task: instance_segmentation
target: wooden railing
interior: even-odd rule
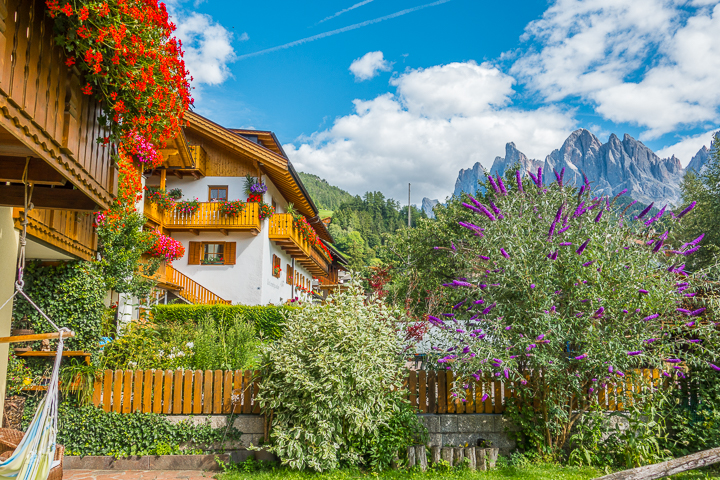
[[[163,224],[164,211],[159,208],[157,204],[151,202],[146,195],[144,202],[143,213],[147,219],[153,222],[159,226]]]
[[[270,239],[279,243],[285,247],[300,263],[313,273],[319,275],[327,274],[330,266],[330,262],[325,255],[319,248],[313,245],[301,235],[299,229],[294,226],[294,217],[290,214],[286,213],[284,214],[274,214],[270,217],[269,234]],[[295,248],[287,248],[290,242]],[[293,252],[296,249],[300,254]]]
[[[200,174],[205,175],[207,154],[203,147],[199,145],[190,145],[189,148],[193,161],[195,168]]]
[[[181,289],[176,293],[185,299],[189,302],[195,304],[224,304],[231,305],[231,301],[223,299],[184,274],[176,270],[168,264],[165,268],[165,276],[167,283],[178,285]]]
[[[216,230],[227,229],[260,230],[261,226],[258,214],[258,203],[247,202],[242,212],[235,217],[224,215],[220,212],[221,203],[217,202],[204,202],[199,204],[199,208],[192,214],[182,213],[177,208],[171,211],[165,211],[163,217],[163,227],[170,229],[179,229]]]
[[[81,79],[75,67],[66,67],[66,56],[63,49],[55,44],[53,21],[46,13],[45,1],[4,0],[0,17],[0,105],[4,112],[0,124],[14,136],[33,149],[34,153],[60,172],[85,194],[104,208],[108,208],[116,191],[117,171],[110,159],[111,148],[97,143],[96,138],[107,136],[108,132],[98,121],[103,109],[94,98],[81,92]]]
[[[255,401],[258,391],[258,384],[254,380],[254,372],[238,370],[234,371],[150,370],[115,370],[105,370],[101,381],[96,381],[94,385],[93,402],[96,407],[101,407],[107,412],[128,413],[140,411],[144,413],[181,414],[244,414],[259,413],[259,406]]]
[[[105,370],[102,379],[94,384],[93,404],[107,411],[126,413],[138,411],[168,414],[227,414],[233,412],[237,414],[259,413],[259,407],[255,400],[259,390],[257,372],[248,371],[138,370]],[[421,413],[450,414],[469,414],[473,413],[502,414],[505,410],[508,400],[514,396],[516,385],[511,382],[502,382],[495,377],[470,382],[466,391],[466,402],[459,401],[452,394],[452,387],[456,380],[451,371],[410,371],[404,383],[409,401]],[[633,402],[633,394],[648,388],[661,388],[660,370],[640,369],[634,383],[628,377],[603,389],[597,389],[592,393],[606,411],[620,411]],[[681,386],[689,399],[690,392],[686,385]]]
[[[64,250],[85,260],[93,259],[97,245],[97,237],[93,225],[93,214],[64,210],[34,209],[28,213],[28,234],[40,240]],[[13,215],[16,228],[22,228],[22,208],[13,208]]]

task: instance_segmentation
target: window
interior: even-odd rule
[[[228,186],[209,186],[209,201],[226,201],[228,198]]]
[[[272,275],[277,278],[280,278],[282,270],[281,267],[281,262],[280,258],[276,255],[273,255],[273,262]]]
[[[292,265],[286,264],[286,283],[290,285],[292,285],[293,281],[293,276],[294,274]]]
[[[234,265],[236,262],[236,242],[189,242],[188,261],[188,265]]]

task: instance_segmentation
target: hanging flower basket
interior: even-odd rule
[[[222,202],[219,209],[220,213],[226,216],[234,218],[240,214],[244,210],[245,206],[245,202],[238,200],[233,201],[226,201]]]
[[[176,211],[181,214],[192,215],[198,210],[199,206],[199,202],[197,198],[191,200],[186,200],[177,202],[175,206]]]
[[[154,187],[145,187],[146,193],[146,198],[153,204],[157,205],[160,210],[172,210],[175,206],[175,200],[168,195],[165,190]]]
[[[169,261],[177,260],[183,257],[185,253],[185,249],[182,243],[177,240],[156,231],[157,232],[153,232],[154,240],[153,247],[147,252],[150,256],[163,259]]]
[[[264,202],[259,202],[258,213],[260,221],[261,220],[263,220],[268,217],[274,214],[275,212],[275,208],[269,205]]]

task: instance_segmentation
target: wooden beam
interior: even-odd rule
[[[94,201],[86,196],[81,190],[62,188],[52,188],[44,186],[34,186],[31,201],[35,208],[44,208],[62,210],[87,211],[95,211],[99,208]],[[0,184],[0,206],[24,207],[24,186],[20,185],[6,185]]]
[[[31,158],[28,167],[28,182],[33,184],[56,185],[65,185],[67,181],[59,172],[42,160],[38,158]],[[20,183],[22,182],[26,164],[26,158],[9,156],[0,156],[0,182],[9,182]]]
[[[183,173],[178,170],[172,169],[168,170],[178,178],[181,179],[183,178]]]
[[[167,173],[166,169],[162,169],[161,171],[160,169],[160,188],[161,190],[165,190],[166,188],[166,179]]]
[[[199,180],[201,177],[200,173],[198,171],[194,170],[189,173],[197,180]]]
[[[220,229],[220,231],[224,236],[228,236],[228,230],[226,229]]]
[[[47,339],[58,339],[60,336],[59,331],[54,333],[49,333],[28,335],[24,335],[5,337],[0,337],[0,344],[7,343],[13,343],[35,341]],[[67,338],[74,337],[76,333],[72,332],[63,332],[63,338]]]
[[[686,471],[704,467],[720,462],[720,448],[714,448],[664,462],[656,464],[623,471],[597,478],[596,480],[650,480],[668,477],[672,475]]]
[[[197,229],[190,229],[189,231],[196,236],[199,236],[199,230]]]

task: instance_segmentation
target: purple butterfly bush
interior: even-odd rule
[[[653,202],[645,208],[636,218],[637,219],[641,219],[651,210],[654,205],[654,202]]]
[[[692,201],[689,206],[684,209],[678,214],[676,218],[679,219],[681,219],[683,217],[692,210],[696,205],[696,201]]]
[[[518,187],[518,191],[521,193],[524,193],[520,171],[521,170],[517,170],[515,173],[516,181]]]
[[[589,243],[590,239],[589,237],[584,243],[580,245],[580,246],[576,251],[577,254],[580,255],[583,253]]]
[[[497,180],[498,185],[502,194],[504,195],[508,195],[508,192],[500,175],[498,175]]]
[[[500,251],[503,256],[504,257],[508,259],[510,258],[510,255],[506,252],[504,248],[500,248]]]
[[[650,225],[662,217],[666,209],[667,205],[665,205],[658,213],[645,222],[645,225],[648,226]]]
[[[628,189],[625,189],[623,190],[617,194],[616,194],[614,198],[617,198],[623,195],[628,192]]]
[[[603,212],[603,210],[600,210],[594,220],[594,223],[599,223],[599,222],[601,219]]]

